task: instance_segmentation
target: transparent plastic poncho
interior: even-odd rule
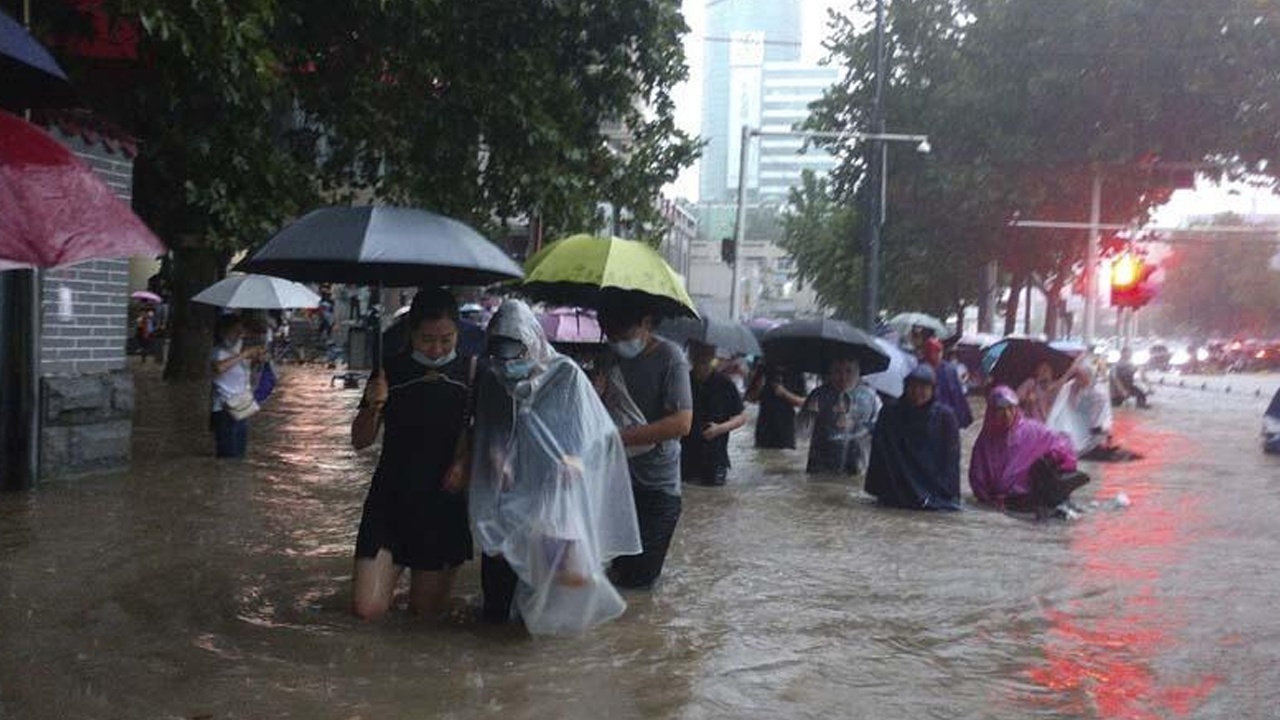
[[[1045,420],[1047,426],[1068,436],[1077,454],[1086,454],[1103,443],[1112,427],[1112,413],[1108,398],[1092,381],[1092,376],[1082,375],[1067,381],[1059,391]],[[1096,434],[1095,429],[1102,431]]]
[[[481,552],[505,558],[520,579],[514,603],[531,634],[573,634],[620,616],[627,606],[605,576],[605,565],[616,556],[640,553],[641,547],[625,452],[614,423],[584,373],[572,361],[553,351],[532,311],[521,301],[507,300],[489,324],[489,335],[519,339],[528,349],[528,358],[534,362],[533,374],[520,381],[505,379],[500,363],[478,380],[470,507]]]

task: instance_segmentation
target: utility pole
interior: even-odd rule
[[[882,139],[874,137],[885,133],[885,121],[883,105],[883,92],[886,60],[885,55],[885,0],[877,0],[876,11],[874,51],[874,82],[871,124],[872,134],[869,145],[867,186],[868,210],[866,221],[866,240],[864,250],[864,282],[865,286],[864,325],[868,331],[874,331],[879,311],[880,250],[883,219],[885,145]]]
[[[1092,177],[1090,221],[1088,242],[1084,272],[1085,296],[1083,338],[1086,345],[1092,345],[1096,337],[1098,288],[1097,283],[1097,270],[1101,241],[1101,214],[1102,172],[1100,168],[1094,167]]]
[[[750,156],[750,144],[754,135],[751,127],[744,124],[741,131],[741,137],[739,171],[739,179],[737,191],[737,202],[731,268],[731,279],[729,317],[730,322],[736,322],[740,319],[739,299],[740,267],[745,234],[746,212],[747,169]]]

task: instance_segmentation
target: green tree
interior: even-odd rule
[[[140,23],[139,61],[124,75],[99,63],[77,63],[72,75],[94,108],[108,113],[142,138],[134,200],[140,213],[174,249],[175,336],[167,374],[171,377],[200,377],[206,372],[209,313],[186,305],[185,299],[214,278],[232,252],[254,246],[302,210],[322,202],[391,202],[426,207],[493,228],[514,217],[537,215],[552,234],[585,227],[602,199],[630,210],[642,232],[657,233],[657,191],[696,157],[697,144],[676,129],[670,89],[686,75],[679,35],[686,29],[675,0],[639,3],[622,0],[474,0],[462,4],[445,0],[246,0],[235,4],[202,0],[121,0],[113,10]],[[83,19],[70,14],[50,19],[55,35],[83,30]],[[611,125],[630,139],[621,150],[607,142],[605,132]]]
[[[1256,236],[1214,234],[1211,225],[1206,227],[1204,236],[1192,236],[1174,247],[1174,253],[1163,262],[1164,276],[1154,310],[1166,332],[1207,337],[1239,334],[1268,335],[1280,330],[1280,273],[1273,266],[1273,259],[1280,250],[1273,233],[1260,233]],[[1224,214],[1212,224],[1238,225],[1240,218]]]
[[[783,232],[779,245],[795,258],[795,275],[798,282],[811,286],[821,303],[842,317],[855,318],[861,307],[862,254],[860,244],[856,242],[857,216],[848,202],[836,197],[830,182],[815,177],[812,171],[804,171],[800,188],[791,189],[789,206],[783,214]]]
[[[926,158],[890,156],[885,258],[886,304],[937,305],[932,296],[949,287],[964,301],[977,294],[976,269],[989,259],[998,259],[1018,287],[1032,278],[1053,287],[1081,267],[1084,237],[1008,228],[1013,217],[1078,221],[1087,220],[1093,172],[1104,175],[1103,220],[1124,223],[1136,221],[1169,196],[1169,187],[1153,169],[1152,158],[1182,161],[1225,160],[1227,172],[1274,170],[1280,149],[1274,130],[1280,120],[1280,105],[1265,99],[1280,95],[1280,79],[1272,70],[1280,60],[1280,7],[1251,0],[1211,0],[1180,4],[1151,0],[1080,0],[1056,3],[1039,0],[896,0],[890,4],[887,41],[890,72],[885,95],[889,130],[930,134],[935,152]],[[872,35],[864,22],[837,16],[829,46],[834,60],[846,68],[845,77],[816,104],[809,125],[820,130],[869,127]],[[838,191],[866,193],[863,157],[854,146],[839,148],[846,160],[834,177]],[[869,11],[873,0],[861,0],[855,9]]]

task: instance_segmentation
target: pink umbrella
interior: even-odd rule
[[[155,293],[148,291],[136,291],[131,294],[131,299],[143,302],[157,304],[162,303],[162,298]]]
[[[539,320],[550,342],[560,344],[600,344],[604,342],[604,337],[593,311],[571,308],[557,308],[540,315]]]
[[[62,144],[35,126],[11,114],[0,112],[0,261],[7,267],[55,267],[92,259],[163,254],[165,246],[130,209],[116,197],[112,190]]]

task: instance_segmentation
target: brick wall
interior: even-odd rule
[[[40,478],[66,477],[102,471],[120,471],[129,467],[134,399],[132,375],[126,365],[129,293],[129,263],[127,259],[90,261],[46,272],[43,281],[43,332],[41,348],[42,412]],[[126,204],[132,200],[132,163],[127,157],[54,130],[50,132],[86,161]]]
[[[106,372],[125,368],[126,337],[128,330],[128,259],[91,261],[49,271],[44,276],[43,303],[43,336],[41,366],[43,375]],[[98,145],[89,146],[79,137],[63,135],[55,129],[50,132],[67,145],[84,161],[128,204],[132,198],[132,162],[123,155],[109,152]]]

